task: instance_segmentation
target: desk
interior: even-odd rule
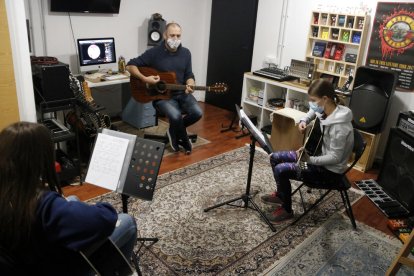
[[[111,117],[120,117],[123,110],[131,97],[131,94],[129,82],[129,76],[124,79],[110,80],[99,81],[99,78],[92,81],[86,76],[85,75],[85,79],[91,91],[92,96],[97,104],[105,107],[104,113],[108,114]]]
[[[95,81],[91,81],[86,78],[84,79],[87,81],[88,85],[90,88],[97,87],[107,86],[121,84],[125,83],[129,83],[130,81],[130,79],[129,78],[113,80]]]
[[[130,81],[129,77],[124,79],[98,81],[90,81],[85,78],[91,91],[92,96],[97,104],[105,107],[104,113],[108,114],[111,117],[121,117],[123,121],[137,128],[143,128],[156,125],[156,112],[151,103],[142,104],[137,102],[132,98],[131,99]]]

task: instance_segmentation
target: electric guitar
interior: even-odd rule
[[[185,90],[187,85],[176,84],[176,76],[175,72],[159,72],[153,68],[147,67],[138,67],[139,71],[145,76],[157,75],[160,77],[160,81],[153,85],[144,82],[139,79],[132,76],[130,77],[131,93],[133,98],[137,101],[141,103],[146,103],[154,100],[169,99],[171,98],[171,90]],[[194,90],[203,90],[209,92],[224,93],[228,91],[228,86],[223,83],[217,83],[211,86],[190,86]]]
[[[305,141],[304,148],[300,154],[299,158],[298,159],[298,164],[300,163],[303,156],[304,151],[305,152],[310,156],[314,156],[319,154],[320,148],[322,141],[323,135],[323,131],[321,131],[320,123],[320,119],[316,118],[308,136]]]

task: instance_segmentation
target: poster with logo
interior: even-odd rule
[[[398,76],[397,89],[401,91],[414,91],[414,25],[414,3],[400,2],[378,2],[377,8],[373,24],[372,33],[367,55],[366,65],[374,68],[391,70],[396,72]]]

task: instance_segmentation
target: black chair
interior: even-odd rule
[[[24,274],[28,272],[21,266],[17,264],[19,263],[17,262],[15,257],[12,255],[5,249],[1,246],[0,247],[0,271],[6,275],[26,275]]]
[[[99,275],[105,276],[114,275],[124,276],[137,274],[142,276],[139,266],[139,259],[137,254],[133,253],[131,262],[126,259],[118,247],[108,238],[96,243],[87,249],[79,252],[79,253],[83,258],[91,269],[93,271]],[[7,250],[0,246],[0,267],[1,275],[30,275],[34,271],[30,271],[30,267],[26,267],[20,262],[19,262],[17,257],[10,254]],[[135,272],[131,265],[132,260],[135,267]]]
[[[158,141],[162,143],[167,144],[170,142],[166,133],[164,135],[149,133],[145,133],[144,135],[144,139],[148,139]],[[152,101],[152,104],[156,112],[155,115],[155,126],[157,126],[159,117],[165,117],[165,113],[164,115],[158,108],[156,108],[155,102],[157,101]],[[194,143],[196,142],[198,137],[197,134],[188,134],[188,136],[192,143]]]
[[[102,241],[98,242],[91,246],[87,249],[79,252],[81,255],[97,275],[103,275],[101,276],[110,275],[114,275],[125,276],[134,274],[134,271],[131,265],[132,260],[135,266],[136,272],[140,275],[139,265],[137,260],[135,254],[132,254],[132,259],[131,261],[127,260],[118,247],[113,243],[111,239],[107,238]]]
[[[348,179],[346,175],[353,167],[358,161],[362,155],[366,147],[366,143],[363,138],[360,132],[356,129],[354,129],[353,161],[347,169],[342,175],[339,181],[335,183],[330,183],[329,189],[326,188],[326,183],[316,182],[304,182],[297,188],[292,192],[292,195],[299,191],[301,197],[302,205],[304,209],[304,213],[299,216],[292,224],[296,223],[298,221],[314,208],[332,191],[336,191],[340,192],[343,203],[345,207],[346,212],[352,224],[354,229],[356,229],[356,224],[352,209],[348,195],[347,190],[351,188],[351,184]],[[316,202],[307,208],[302,195],[301,188],[305,185],[308,189],[308,193],[312,189],[326,190],[316,201]]]

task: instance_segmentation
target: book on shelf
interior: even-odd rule
[[[312,52],[312,55],[316,57],[323,57],[325,52],[326,44],[325,42],[315,42]]]

